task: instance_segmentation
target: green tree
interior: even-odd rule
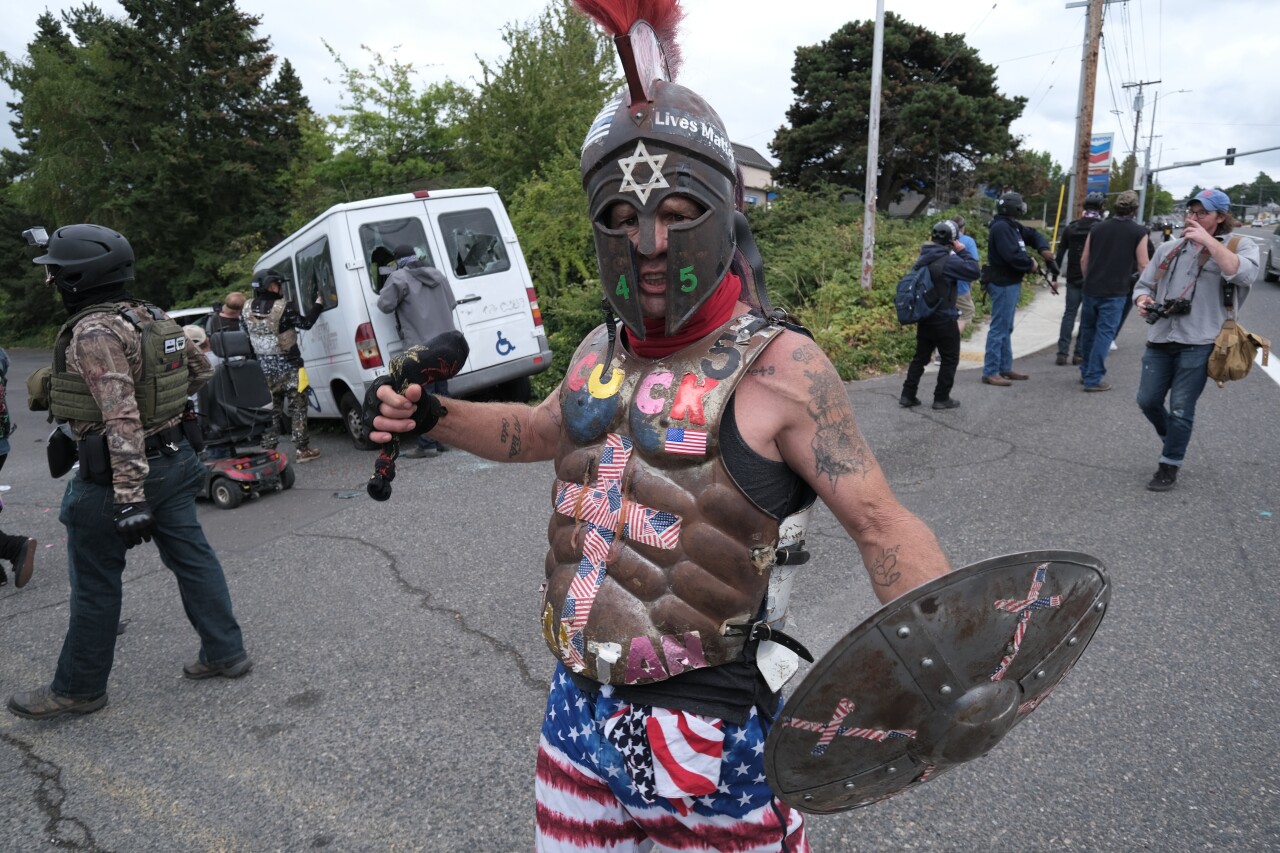
[[[564,0],[555,0],[537,19],[522,26],[511,24],[504,27],[501,35],[510,52],[494,66],[482,61],[478,90],[468,95],[461,129],[463,165],[471,182],[495,187],[507,199],[545,163],[556,159],[562,151],[579,148],[585,132],[612,90],[619,85],[612,43],[584,16],[570,10]]]
[[[909,187],[930,196],[938,184],[938,161],[949,161],[956,170],[972,171],[985,157],[1012,149],[1009,126],[1021,113],[1026,99],[1003,97],[996,89],[994,68],[982,62],[960,34],[938,35],[889,12],[885,21],[879,151],[878,208],[884,210]],[[866,106],[870,99],[874,21],[849,22],[820,45],[798,48],[792,74],[796,99],[786,115],[791,125],[778,130],[769,148],[780,162],[775,176],[780,183],[805,188],[825,183],[855,187],[864,186],[869,122]]]
[[[350,201],[432,186],[434,180],[455,170],[456,124],[463,91],[451,81],[430,84],[420,91],[415,87],[416,68],[393,57],[389,62],[379,53],[362,45],[372,58],[366,71],[351,67],[325,42],[326,48],[341,70],[340,79],[345,88],[342,112],[328,117],[331,153],[313,162],[316,180],[330,189],[331,201]],[[318,145],[308,145],[311,155],[324,155]]]
[[[1028,206],[1028,215],[1036,219],[1044,213],[1046,221],[1052,221],[1056,214],[1059,197],[1059,188],[1064,184],[1066,177],[1063,167],[1053,160],[1049,152],[1023,149],[1018,141],[1006,153],[985,159],[976,170],[977,180],[991,188],[1002,190],[1006,188],[1019,192]]]
[[[290,67],[272,81],[275,59],[256,32],[259,20],[238,10],[233,0],[122,0],[124,18],[107,18],[90,5],[63,15],[62,25],[46,16],[29,48],[27,61],[4,66],[5,81],[21,96],[18,137],[27,159],[16,186],[20,203],[46,217],[49,225],[89,220],[116,228],[130,238],[138,258],[136,292],[165,305],[210,285],[230,284],[219,271],[233,255],[232,242],[254,233],[276,234],[285,213],[273,191],[276,176],[300,141],[296,117],[308,107]]]

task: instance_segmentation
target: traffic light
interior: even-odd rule
[[[1227,156],[1225,160],[1225,165],[1233,165],[1235,161],[1234,155],[1236,152],[1236,148],[1232,147],[1227,149]]]

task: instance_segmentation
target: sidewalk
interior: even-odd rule
[[[1035,293],[1032,302],[1016,310],[1011,340],[1014,360],[1056,345],[1065,305],[1065,283],[1059,285],[1059,296],[1054,296],[1049,289],[1038,284],[1034,285],[1024,284],[1024,287],[1034,287]],[[989,316],[973,333],[969,340],[962,340],[959,369],[983,368],[986,339],[989,323]]]

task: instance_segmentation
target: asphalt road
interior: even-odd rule
[[[456,451],[436,459],[403,461],[391,501],[375,504],[362,493],[374,459],[334,431],[319,434],[320,460],[297,468],[297,487],[226,512],[204,503],[200,517],[223,560],[256,670],[242,681],[189,682],[180,673],[198,650],[171,577],[150,545],[131,552],[109,707],[89,717],[38,723],[0,714],[0,851],[520,851],[533,847],[533,759],[552,660],[539,635],[537,609],[550,499],[551,465],[496,465]],[[1144,328],[1135,312],[1109,361],[1113,393],[1082,394],[1073,368],[1054,366],[1052,348],[1017,362],[1033,378],[1007,389],[980,385],[977,370],[960,373],[957,411],[899,408],[900,375],[848,384],[863,431],[903,502],[929,522],[957,567],[1003,553],[1051,547],[1089,552],[1107,564],[1115,588],[1110,613],[1078,666],[1046,703],[989,755],[885,804],[808,822],[814,850],[1004,851],[1273,850],[1280,835],[1280,743],[1275,574],[1280,563],[1276,447],[1280,445],[1280,386],[1262,371],[1202,397],[1195,435],[1176,491],[1155,495],[1142,488],[1156,467],[1160,445],[1134,404]],[[11,386],[19,429],[0,482],[10,484],[0,525],[41,541],[36,575],[26,590],[0,589],[0,695],[48,683],[66,626],[68,582],[58,504],[64,487],[45,471],[42,419],[21,410],[22,377],[48,356],[15,350]],[[795,634],[820,653],[874,610],[874,600],[851,542],[823,508],[809,536],[814,557],[794,595]],[[1280,286],[1258,283],[1243,324],[1280,343]]]

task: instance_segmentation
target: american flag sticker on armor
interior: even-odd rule
[[[682,428],[668,428],[666,432],[664,450],[669,453],[702,456],[706,454],[706,432]]]

